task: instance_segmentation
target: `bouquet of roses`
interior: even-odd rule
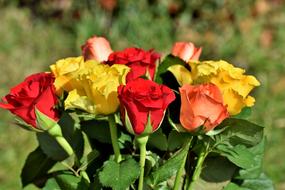
[[[193,43],[179,42],[174,44],[172,52],[161,61],[161,55],[152,50],[145,51],[139,48],[127,48],[121,51],[113,51],[105,38],[96,36],[89,39],[82,47],[82,56],[62,59],[50,66],[51,72],[36,73],[28,77],[21,83],[11,89],[9,94],[3,97],[0,107],[8,110],[17,116],[17,125],[35,132],[39,145],[27,158],[21,174],[22,187],[32,183],[40,188],[49,189],[81,190],[90,189],[112,189],[116,190],[135,189],[179,189],[198,190],[202,189],[253,190],[269,189],[273,186],[262,171],[262,164],[265,142],[262,127],[245,120],[250,113],[250,108],[256,100],[248,94],[260,83],[254,76],[246,75],[244,70],[224,61],[198,61],[203,48],[196,48]]]

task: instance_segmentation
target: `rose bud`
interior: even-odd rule
[[[38,128],[36,124],[36,116],[35,109],[39,110],[43,114],[55,121],[58,121],[59,117],[58,111],[54,108],[57,102],[57,98],[55,94],[54,79],[53,75],[50,73],[38,73],[28,77],[21,83],[11,89],[9,94],[4,97],[0,103],[0,107],[8,110],[12,113],[19,117],[28,124],[32,125],[33,127]]]
[[[121,116],[122,120],[127,128],[129,132],[135,135],[146,135],[156,131],[159,127],[164,117],[166,109],[171,102],[175,100],[175,96],[171,89],[164,85],[160,85],[152,81],[139,78],[129,82],[126,86],[122,85],[118,87],[118,91],[121,108]]]
[[[229,114],[226,107],[223,103],[222,95],[219,89],[216,85],[212,84],[202,84],[194,86],[190,85],[184,85],[179,89],[181,97],[180,121],[183,128],[190,132],[194,132],[198,128],[203,125],[206,132],[212,130],[226,118],[229,117]]]
[[[109,43],[109,41],[102,37],[99,37],[95,36],[93,37],[88,39],[84,45],[82,47],[81,45],[82,53],[83,57],[84,55],[84,60],[94,60],[98,62],[108,61],[108,56],[113,52]]]
[[[191,60],[199,60],[200,55],[202,51],[202,48],[197,48],[193,43],[189,42],[176,42],[173,47],[172,50],[172,55],[176,56],[180,58],[186,62],[189,62]]]
[[[142,76],[148,76],[153,81],[156,67],[156,62],[160,57],[160,55],[152,50],[146,51],[142,49],[138,48],[127,48],[122,51],[114,52],[110,55],[107,62],[109,65],[118,64],[123,64],[131,68],[131,72],[127,75],[127,81],[130,81]]]

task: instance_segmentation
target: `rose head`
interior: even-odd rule
[[[197,48],[193,43],[189,42],[176,42],[173,46],[172,51],[172,55],[176,56],[180,58],[186,62],[189,62],[191,60],[199,60],[200,55],[202,51],[202,48]]]
[[[55,81],[54,84],[56,89],[56,93],[60,96],[64,90],[68,92],[74,89],[79,89],[81,86],[80,82],[77,79],[78,75],[83,71],[87,70],[90,66],[91,65],[95,64],[94,61],[90,61],[84,62],[84,60],[82,56],[78,56],[80,57],[70,57],[56,61],[56,63],[50,66],[50,68],[52,72],[55,77]]]
[[[146,51],[142,49],[136,48],[126,48],[126,49],[122,51],[114,52],[109,56],[107,63],[111,65],[116,64],[123,64],[128,66],[131,68],[131,72],[127,75],[127,81],[130,81],[142,76],[147,75],[149,75],[152,81],[154,77],[156,66],[156,62],[160,57],[160,55],[152,50]]]
[[[54,108],[57,102],[57,98],[55,94],[55,87],[53,86],[54,78],[51,73],[38,73],[28,77],[21,83],[11,89],[9,94],[4,97],[0,103],[0,107],[8,110],[22,119],[28,124],[33,125],[31,126],[36,127],[36,120],[35,107],[41,112],[50,118],[56,121],[58,120],[58,111]]]
[[[210,131],[223,121],[225,118],[230,117],[226,107],[225,105],[224,107],[222,95],[218,87],[212,84],[202,84],[195,86],[189,85],[185,85],[180,88],[181,99],[180,120],[182,126],[188,131],[193,132],[198,128],[203,125],[205,127],[205,131]]]
[[[89,67],[85,67],[80,71],[75,79],[79,85],[75,88],[69,91],[68,95],[65,101],[65,109],[78,109],[83,110],[96,115],[99,114],[107,115],[116,112],[119,106],[119,103],[117,90],[119,85],[125,84],[126,76],[130,69],[124,65],[120,65],[116,64],[111,66],[101,63],[91,63],[89,61],[84,64],[90,63]]]
[[[83,57],[84,55],[84,60],[94,60],[98,62],[108,61],[108,56],[113,52],[109,43],[109,41],[102,37],[93,36],[95,37],[93,37],[88,39],[85,44],[81,46],[82,52]]]
[[[189,62],[191,69],[191,76],[193,83],[197,84],[206,83],[211,83],[216,85],[220,90],[222,94],[224,103],[227,105],[228,110],[231,115],[235,115],[239,113],[245,106],[249,107],[253,106],[255,101],[254,97],[250,96],[249,94],[255,87],[260,85],[259,81],[253,76],[249,75],[245,75],[245,70],[240,68],[235,67],[231,64],[225,61],[219,60],[221,61],[202,61],[204,62],[196,61],[191,61]]]
[[[122,119],[126,126],[128,131],[133,134],[138,135],[148,134],[153,132],[158,129],[164,117],[165,111],[168,106],[175,98],[175,96],[171,89],[170,89],[164,85],[160,85],[152,81],[139,78],[135,79],[135,80],[128,82],[126,86],[121,85],[118,89],[120,103],[121,105],[121,115]],[[148,125],[152,127],[147,129]]]

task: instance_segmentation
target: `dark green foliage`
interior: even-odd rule
[[[34,151],[30,153],[26,160],[25,164],[22,170],[21,176],[22,186],[24,187],[30,183],[34,183],[37,185],[42,186],[45,182],[47,173],[53,166],[56,162],[50,158],[45,154],[43,152],[40,147],[39,147],[34,150]]]
[[[99,174],[99,179],[101,184],[106,187],[112,187],[112,189],[117,190],[124,190],[130,186],[138,177],[140,173],[139,166],[139,165],[135,160],[131,159],[128,159],[118,163],[112,160],[109,160],[104,163],[102,171]]]

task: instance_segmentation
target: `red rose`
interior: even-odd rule
[[[158,129],[164,117],[165,111],[168,106],[175,98],[175,96],[171,89],[164,85],[160,85],[152,81],[140,78],[134,79],[136,80],[131,81],[125,86],[122,85],[118,87],[119,98],[121,105],[121,113],[122,119],[126,126],[128,131],[136,135],[146,134],[151,133]],[[131,126],[128,124],[130,122]]]
[[[172,55],[176,56],[180,58],[186,62],[189,62],[191,60],[199,60],[200,55],[202,51],[202,48],[197,48],[193,43],[189,42],[176,42],[173,46],[172,51]]]
[[[52,119],[56,121],[58,120],[58,112],[54,107],[57,102],[57,98],[55,94],[55,89],[53,85],[54,77],[49,73],[38,73],[28,77],[21,83],[11,89],[9,94],[4,97],[0,103],[0,107],[8,110],[22,119],[28,124],[33,125],[31,126],[36,127],[36,122],[35,107],[41,112]]]
[[[133,80],[137,78],[145,75],[148,74],[153,81],[155,72],[156,66],[156,62],[160,57],[160,55],[152,50],[146,51],[142,49],[136,48],[127,48],[122,51],[114,52],[109,56],[108,61],[107,63],[111,65],[116,64],[122,64],[126,65],[131,68],[131,72],[127,75],[127,81]]]
[[[222,95],[219,89],[216,85],[212,84],[202,84],[197,86],[187,85],[183,85],[180,89],[181,100],[180,119],[181,124],[186,130],[190,131],[194,131],[199,127],[203,125],[205,127],[205,131],[209,131],[214,128],[219,124],[226,118],[229,117],[229,114],[226,107],[223,103]]]
[[[84,55],[84,60],[94,60],[100,62],[106,61],[108,60],[108,56],[113,52],[109,43],[109,41],[102,37],[99,37],[95,36],[93,37],[88,39],[84,45],[82,47],[81,45],[82,53],[83,57]]]

